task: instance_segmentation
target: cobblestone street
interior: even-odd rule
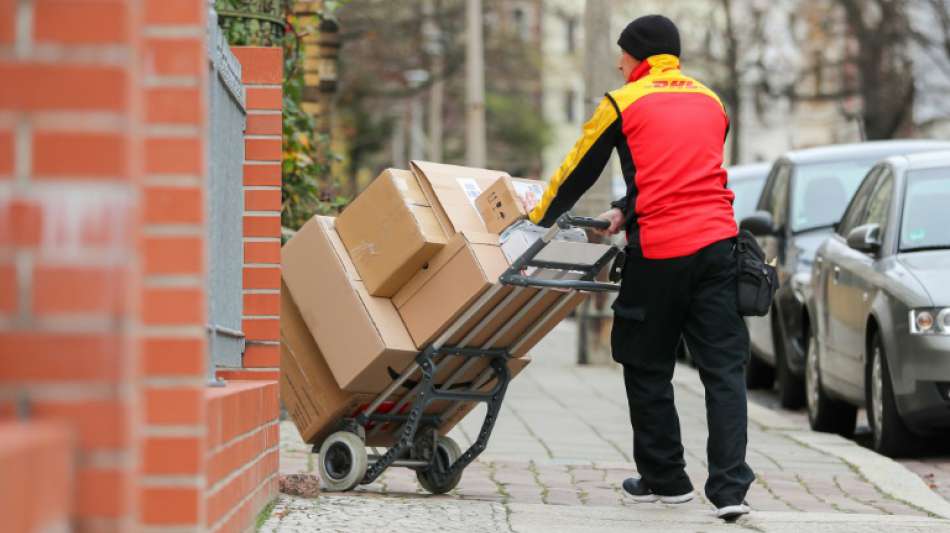
[[[476,463],[467,468],[459,486],[448,495],[436,497],[423,493],[410,469],[391,468],[375,483],[348,494],[325,494],[315,501],[282,496],[263,531],[405,531],[423,528],[434,531],[579,531],[596,522],[600,528],[626,530],[635,522],[640,530],[689,531],[727,528],[715,519],[701,489],[706,479],[705,448],[706,431],[702,387],[694,370],[679,366],[675,380],[688,469],[699,496],[692,503],[676,507],[636,504],[623,496],[619,482],[634,473],[631,455],[631,435],[621,375],[614,367],[578,367],[573,364],[574,328],[569,321],[550,334],[532,353],[534,361],[511,385],[489,446]],[[838,436],[811,433],[797,416],[788,417],[754,403],[750,405],[749,462],[758,477],[747,499],[755,512],[740,524],[761,531],[807,530],[852,531],[950,531],[950,523],[933,519],[950,517],[950,504],[927,489],[919,478],[897,464]],[[316,472],[316,462],[290,422],[281,423],[281,472]],[[477,408],[452,434],[464,448],[477,432],[483,411]]]

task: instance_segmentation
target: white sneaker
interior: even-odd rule
[[[749,514],[751,510],[747,503],[743,502],[742,504],[726,506],[717,509],[716,514],[717,517],[727,522],[732,522],[744,515]]]

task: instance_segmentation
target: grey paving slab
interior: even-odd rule
[[[691,503],[672,509],[658,505],[638,505],[623,496],[619,482],[636,472],[631,458],[632,438],[621,374],[617,367],[578,367],[573,363],[574,328],[568,321],[553,331],[532,353],[533,363],[512,383],[486,451],[466,471],[457,489],[439,498],[423,493],[411,471],[391,468],[376,483],[344,495],[325,495],[314,501],[283,497],[263,531],[415,531],[425,522],[429,531],[552,531],[627,530],[668,532],[734,530],[737,526],[724,526],[710,514],[712,509],[701,493]],[[752,403],[748,458],[759,476],[747,497],[756,512],[740,526],[759,531],[882,531],[950,531],[949,523],[933,521],[936,494],[916,491],[909,498],[881,488],[890,476],[863,472],[854,464],[868,458],[851,442],[803,431],[802,420]],[[687,472],[700,492],[706,476],[705,443],[707,432],[702,388],[694,371],[686,367],[676,369],[675,389],[686,451]],[[281,472],[315,471],[315,462],[290,421],[281,423]],[[450,435],[466,448],[478,432],[485,411],[479,406]],[[795,521],[795,512],[804,512],[810,521]],[[887,461],[873,464],[900,467]]]

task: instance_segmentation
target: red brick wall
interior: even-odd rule
[[[139,38],[144,24],[138,3],[130,0],[101,1],[94,6],[54,0],[15,1],[0,0],[0,118],[0,292],[0,403],[9,417],[12,402],[22,401],[34,420],[59,420],[76,445],[64,449],[74,461],[75,497],[71,504],[76,530],[133,528],[139,506],[137,499],[140,401],[136,391],[141,292],[137,207],[141,179],[142,93],[138,80],[144,52]],[[17,467],[16,459],[6,459],[0,470]],[[0,443],[11,439],[10,428],[0,431]],[[45,487],[25,494],[41,497]],[[28,475],[42,476],[39,466]]]
[[[141,324],[141,397],[142,410],[139,489],[141,505],[139,520],[143,525],[161,530],[173,527],[199,531],[206,518],[203,489],[206,412],[206,325],[205,187],[208,171],[206,152],[208,146],[207,95],[206,7],[201,0],[174,1],[150,0],[145,3],[142,71],[139,78],[143,93],[144,140],[140,154],[143,166],[142,223],[143,281]]]
[[[279,438],[276,414],[278,408],[277,383],[241,382],[234,381],[226,388],[211,389],[209,393],[207,434],[208,438],[206,485],[208,531],[243,531],[254,522],[258,512],[277,496],[278,445]]]
[[[244,256],[244,317],[242,327],[247,341],[242,370],[220,370],[217,375],[227,379],[256,379],[277,380],[279,363],[280,212],[281,206],[281,106],[282,53],[280,48],[248,47],[233,47],[233,51],[242,64],[242,80],[246,86],[248,111],[245,144],[244,189],[245,193]]]
[[[220,531],[245,530],[255,514],[275,493],[277,404],[275,383],[231,383],[224,389],[205,388],[207,353],[205,323],[205,223],[207,59],[205,45],[206,0],[34,0],[0,1],[0,87],[0,419],[11,419],[16,404],[26,405],[30,419],[56,421],[74,445],[64,445],[60,437],[55,447],[72,459],[74,490],[70,490],[69,476],[33,468],[49,492],[51,478],[70,495],[71,524],[78,531],[200,531],[211,525]],[[270,238],[279,235],[279,215],[260,216],[270,205],[255,197],[251,222],[278,223]],[[265,345],[276,319],[276,311],[249,319],[267,332],[252,339]],[[0,447],[0,472],[17,465],[17,456]],[[0,444],[14,441],[18,429],[0,426]],[[252,157],[271,157],[273,148],[252,149]],[[63,505],[51,499],[50,516],[60,516]],[[232,458],[227,467],[216,466],[219,453]],[[59,457],[50,456],[42,462],[60,466]],[[266,270],[266,258],[258,257],[256,269]],[[243,454],[235,460],[229,449],[240,448]]]
[[[35,423],[0,422],[0,472],[0,513],[5,531],[64,531],[68,529],[73,504],[72,495],[75,488],[75,474],[73,460],[73,436],[63,423],[42,422]]]

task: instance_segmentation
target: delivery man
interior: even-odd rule
[[[663,16],[653,15],[636,19],[621,32],[619,65],[627,84],[607,94],[584,127],[582,135],[553,177],[530,217],[534,223],[549,227],[595,182],[616,148],[627,187],[626,195],[612,203],[612,208],[599,216],[611,223],[606,233],[626,232],[628,247],[620,290],[613,308],[612,351],[614,360],[622,364],[634,437],[634,457],[640,477],[624,480],[623,489],[639,502],[683,503],[693,499],[693,486],[687,476],[672,383],[677,342],[683,336],[698,367],[706,392],[709,477],[704,490],[721,518],[731,521],[750,511],[743,500],[755,476],[745,461],[747,438],[747,412],[744,370],[750,349],[748,333],[737,308],[737,286],[734,242],[737,232],[726,172],[722,167],[724,142],[730,125],[724,108],[715,93],[680,71],[680,37],[674,22]]]

